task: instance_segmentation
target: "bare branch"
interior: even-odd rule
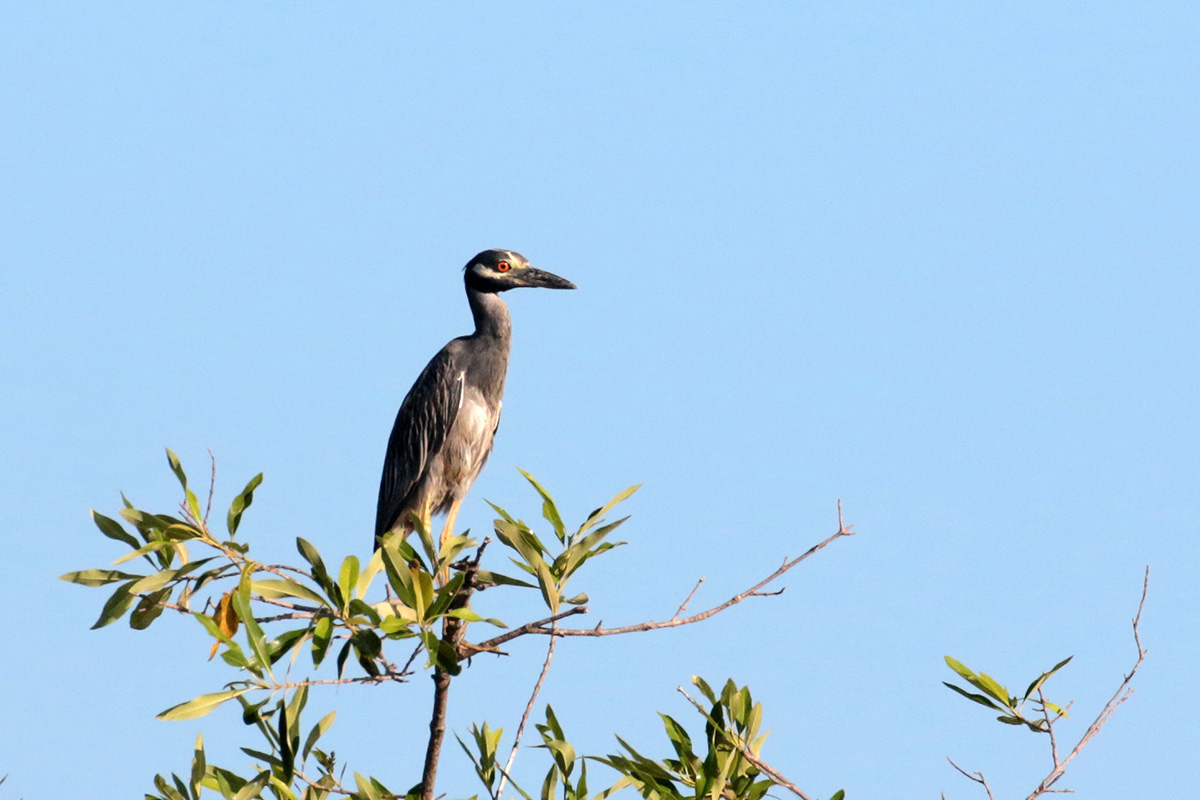
[[[207,448],[207,451],[210,456],[211,466],[210,485],[208,495],[206,508],[203,519],[203,524],[206,529],[211,509],[215,491],[216,475],[216,459],[211,448]]]
[[[368,675],[357,677],[332,679],[310,680],[272,684],[260,687],[274,691],[295,689],[306,686],[358,684],[371,685],[392,682],[408,682],[404,673],[389,670],[375,676]]]
[[[552,635],[542,669],[525,709],[518,727],[515,736],[506,764],[502,772],[502,777],[495,796],[498,798],[502,796],[510,772],[513,764],[529,717],[549,669],[558,639]],[[552,621],[552,626],[557,624],[557,621]]]
[[[672,619],[673,620],[677,620],[686,608],[700,587],[705,582],[706,578],[702,576],[679,607]]]
[[[727,730],[726,740],[733,744],[745,759],[775,783],[787,789],[792,792],[803,800],[812,800],[811,798],[775,769],[763,761],[752,752],[747,743]],[[676,690],[685,697],[702,715],[711,720],[707,711],[680,686]]]
[[[317,614],[322,610],[316,607],[308,606],[274,598],[269,598],[259,595],[254,595],[252,599],[261,602],[286,608],[298,613],[303,613],[312,616]]]
[[[703,621],[751,597],[765,595],[760,590],[814,554],[838,539],[855,533],[851,526],[847,527],[843,524],[835,534],[813,546],[796,558],[784,561],[781,567],[768,576],[749,588],[726,601],[705,611],[686,617],[676,617],[663,621],[651,621],[625,626],[609,628],[598,627],[589,629],[552,629],[541,626],[535,626],[522,630],[510,632],[517,635],[536,634],[559,636],[607,636],[677,627]],[[839,500],[839,521],[841,517]]]
[[[1149,567],[1146,566],[1141,597],[1136,614],[1132,621],[1133,638],[1137,652],[1137,658],[1130,672],[1124,675],[1123,681],[1092,723],[1088,727],[1079,741],[1065,758],[1061,762],[1057,762],[1052,770],[1025,800],[1033,800],[1046,793],[1063,791],[1050,788],[1063,776],[1067,766],[1099,732],[1117,709],[1133,692],[1130,683],[1144,661],[1147,652],[1141,644],[1139,630],[1140,621],[1148,591]]]
[[[960,773],[969,779],[982,785],[986,792],[989,800],[994,800],[993,794],[985,778],[981,772],[969,773],[958,765],[951,759],[947,756],[947,761]]]
[[[290,612],[288,613],[265,617],[255,617],[255,621],[260,624],[265,624],[271,622],[304,619],[311,619],[317,614],[302,612]]]
[[[588,608],[584,606],[576,606],[564,612],[536,621],[531,622],[500,635],[476,644],[465,642],[460,646],[460,650],[467,650],[460,655],[473,655],[480,652],[500,652],[495,649],[500,645],[525,634],[537,632],[547,625],[551,625],[559,620],[575,615],[588,613]]]
[[[1053,727],[1054,722],[1061,718],[1060,714],[1053,722],[1050,718],[1043,691],[1039,687],[1038,692],[1039,703],[1041,704],[1044,720],[1046,724],[1046,731],[1049,736],[1051,747],[1052,762],[1054,767],[1059,766],[1059,759],[1056,739]]]

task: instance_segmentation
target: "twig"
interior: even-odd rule
[[[375,676],[368,675],[364,676],[349,678],[310,680],[294,682],[287,682],[258,687],[272,691],[289,690],[306,686],[358,684],[380,684],[390,682],[407,682],[404,675],[398,672],[388,671]]]
[[[281,621],[303,619],[311,619],[318,615],[314,613],[296,612],[290,612],[288,613],[265,617],[255,617],[255,621],[260,624],[264,624],[272,622]]]
[[[541,620],[531,622],[492,638],[476,644],[464,642],[462,646],[470,651],[467,655],[472,655],[478,652],[494,652],[498,646],[525,634],[536,632],[545,626],[574,615],[588,613],[588,608],[584,606],[577,606],[568,610]]]
[[[1059,759],[1056,740],[1053,725],[1055,723],[1050,720],[1045,698],[1042,689],[1038,688],[1038,694],[1039,702],[1042,707],[1043,716],[1046,723],[1046,730],[1049,736],[1051,747],[1052,762],[1054,767],[1059,766]]]
[[[303,772],[296,770],[293,775],[308,785],[322,792],[330,792],[345,796],[349,796],[355,793],[346,789],[333,777],[331,773],[327,773],[334,782],[334,786],[330,787],[324,786],[308,778]]]
[[[771,766],[763,761],[752,752],[746,742],[726,730],[726,739],[736,747],[744,758],[776,784],[789,790],[804,800],[812,800],[793,783]],[[676,689],[704,716],[712,722],[712,718],[707,711],[680,686]]]
[[[321,609],[317,607],[308,606],[274,598],[270,598],[259,595],[254,595],[252,599],[257,601],[290,609],[293,611],[311,614],[319,613]]]
[[[206,529],[211,509],[215,490],[216,476],[216,459],[211,448],[206,448],[210,456],[211,466],[210,485],[205,513],[203,519],[203,524]]]
[[[1041,782],[1026,800],[1033,800],[1043,794],[1056,791],[1051,788],[1063,775],[1067,766],[1103,727],[1115,711],[1134,692],[1130,687],[1131,681],[1144,661],[1147,652],[1141,644],[1139,630],[1140,621],[1148,591],[1149,566],[1145,569],[1142,593],[1136,614],[1132,621],[1133,638],[1137,652],[1137,658],[1132,668],[1108,702],[1104,706],[1097,717],[1088,727],[1079,741],[1071,751]]]
[[[993,794],[985,778],[981,772],[969,773],[958,765],[951,759],[947,756],[947,761],[960,773],[969,779],[982,785],[986,792],[990,800],[994,800]]]
[[[841,525],[837,532],[794,559],[787,560],[774,572],[754,585],[719,605],[693,615],[681,618],[674,617],[664,621],[653,621],[612,628],[570,629],[552,629],[541,626],[526,626],[510,633],[506,640],[525,634],[538,634],[558,636],[604,636],[671,628],[703,621],[751,597],[765,595],[760,590],[814,554],[838,539],[855,533],[850,526],[845,526],[841,518],[841,505],[839,500],[839,521]]]
[[[529,717],[541,688],[547,675],[556,648],[557,638],[552,636],[550,642],[541,672],[526,706],[516,733],[496,794],[497,798],[501,797],[517,754],[520,742]],[[552,626],[556,625],[556,621],[553,621]]]
[[[706,578],[702,576],[679,607],[672,619],[676,621],[687,607],[697,591],[704,582]]]
[[[401,674],[409,674],[409,669],[422,649],[422,645],[418,644],[412,653],[401,670]]]

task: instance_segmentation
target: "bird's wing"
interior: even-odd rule
[[[395,526],[400,516],[414,500],[413,494],[423,476],[427,473],[433,458],[441,449],[462,405],[464,393],[464,373],[455,366],[452,343],[437,354],[424,369],[405,398],[398,412],[388,443],[378,498],[376,522],[376,541]]]

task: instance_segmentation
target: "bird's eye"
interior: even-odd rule
[[[510,271],[511,267],[510,263],[506,261],[500,261],[497,265],[496,270],[502,273]]]

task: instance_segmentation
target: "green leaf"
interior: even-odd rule
[[[154,540],[139,548],[117,559],[112,562],[113,566],[123,563],[144,555],[157,552],[164,549],[169,549],[174,547],[174,541],[165,540]]]
[[[500,628],[507,628],[508,626],[500,620],[493,618],[483,618],[479,614],[468,608],[460,608],[447,611],[445,616],[454,617],[469,622],[485,622]]]
[[[1063,717],[1069,717],[1069,714],[1063,708],[1056,704],[1047,701],[1045,704],[1046,709],[1047,709],[1058,716]]]
[[[533,584],[509,576],[494,572],[485,570],[478,570],[476,583],[481,586],[498,585],[507,585],[533,589],[537,587]]]
[[[170,467],[176,476],[185,492],[186,504],[189,511],[194,519],[199,523],[203,518],[198,499],[194,492],[189,488],[187,478],[183,470],[179,459],[170,449],[166,449]]]
[[[155,592],[172,581],[176,576],[179,571],[172,569],[166,569],[151,575],[142,577],[135,581],[131,587],[131,592],[141,594],[151,592]]]
[[[557,584],[548,566],[540,557],[534,565],[539,583],[539,587],[546,603],[552,614],[557,614],[559,610],[561,594],[558,589]]]
[[[349,555],[344,560],[340,570],[338,583],[342,593],[343,598],[351,598],[356,587],[360,569],[359,559],[353,555]]]
[[[409,567],[413,581],[415,603],[414,607],[419,618],[424,618],[433,602],[435,592],[431,575],[425,571]]]
[[[292,597],[307,600],[324,607],[328,605],[327,601],[314,591],[291,579],[280,578],[276,579],[252,579],[250,583],[251,591],[269,599],[276,599],[282,597]]]
[[[979,683],[977,685],[987,693],[995,698],[1004,705],[1009,706],[1011,701],[1009,694],[1006,688],[1000,685],[997,681],[986,674],[981,672],[978,676]]]
[[[123,542],[136,549],[139,545],[139,541],[133,536],[124,530],[122,526],[114,520],[104,515],[92,510],[91,515],[94,522],[102,533],[108,538]]]
[[[235,535],[244,512],[252,504],[254,491],[262,482],[264,476],[261,472],[251,479],[241,493],[235,497],[230,506],[227,516],[227,527],[231,536]]]
[[[236,698],[249,691],[251,687],[244,687],[238,689],[230,690],[202,695],[186,702],[173,706],[158,714],[157,718],[163,720],[179,720],[192,719],[204,716],[226,701]]]
[[[355,593],[357,597],[361,598],[365,597],[373,580],[384,567],[383,560],[383,555],[381,550],[376,550],[373,554],[366,567],[361,573],[357,582],[355,589]]]
[[[1025,724],[1025,721],[1020,718],[1006,715],[997,716],[998,721],[1010,725],[1019,726]]]
[[[109,598],[103,607],[99,617],[92,627],[93,630],[106,626],[122,616],[136,600],[136,596],[131,593],[131,589],[137,581],[130,581],[119,586]]]
[[[957,686],[948,682],[942,682],[945,686],[965,697],[988,708],[999,711],[1003,709],[988,698],[978,694],[968,692]]]
[[[170,597],[172,589],[168,587],[159,590],[142,598],[135,608],[130,617],[130,627],[136,630],[142,630],[148,628],[152,622],[160,616],[164,609],[162,603]]]
[[[199,797],[200,786],[206,774],[207,768],[202,734],[198,732],[194,745],[194,753],[190,777],[192,793],[195,797]]]
[[[316,743],[325,732],[330,728],[334,721],[336,716],[336,709],[326,714],[311,730],[306,739],[302,753],[302,758],[307,759],[309,755]]]
[[[429,656],[429,663],[451,675],[458,675],[461,671],[461,667],[458,663],[457,653],[451,646],[437,637],[431,630],[423,629],[419,634]]]
[[[604,515],[625,500],[634,494],[637,490],[641,488],[641,483],[630,487],[620,492],[611,500],[603,506],[593,511],[585,522],[578,531],[576,536],[580,536],[592,527],[600,522]]]
[[[270,781],[271,774],[269,770],[260,773],[254,779],[246,783],[238,793],[234,796],[233,800],[250,800],[253,798],[260,797],[262,791]]]
[[[358,793],[365,800],[383,800],[383,796],[376,787],[373,780],[369,779],[355,771],[354,777]]]
[[[332,638],[333,625],[331,617],[321,616],[314,622],[313,633],[312,655],[314,668],[319,666],[326,654]]]
[[[1069,657],[1061,661],[1048,671],[1043,673],[1029,685],[1023,699],[1028,700],[1032,694],[1042,687],[1048,679],[1064,666],[1072,660],[1073,656]]]
[[[960,662],[948,655],[943,658],[948,666],[962,677],[973,682],[976,678],[976,674]]]
[[[715,694],[709,684],[701,676],[692,676],[692,682],[710,703],[717,703],[717,699]]]
[[[249,592],[250,584],[249,573],[246,573],[239,589],[232,595],[232,605],[237,616],[246,629],[247,639],[258,664],[270,674],[270,659],[267,651],[265,635],[255,619],[250,605]]]
[[[343,605],[336,586],[331,580],[319,553],[313,545],[301,537],[297,537],[296,543],[298,551],[310,565],[312,574],[314,579],[330,597],[338,608]]]
[[[179,481],[182,487],[186,490],[188,487],[188,481],[183,469],[180,461],[176,454],[168,448],[166,451],[170,467]]]
[[[555,502],[549,493],[542,487],[540,483],[527,472],[519,468],[519,472],[535,489],[543,499],[542,515],[551,524],[556,535],[560,542],[564,542],[566,538],[565,528]]]
[[[516,525],[516,521],[506,510],[490,501],[485,500],[500,517],[512,525]]]
[[[389,584],[402,604],[410,608],[416,608],[416,596],[412,571],[409,566],[409,562],[405,559],[401,543],[396,541],[398,537],[392,536],[386,540],[380,550],[383,554],[382,559],[386,568]]]
[[[141,576],[116,570],[100,569],[88,569],[60,575],[58,579],[85,586],[95,587],[125,580],[138,580]]]
[[[845,796],[845,790],[838,790],[835,794],[831,796],[830,800],[844,800]]]

